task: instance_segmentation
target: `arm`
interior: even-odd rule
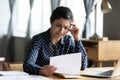
[[[29,73],[32,74],[38,74],[41,67],[39,65],[35,64],[38,56],[40,45],[38,45],[38,41],[40,41],[36,38],[38,37],[33,37],[33,39],[31,41],[30,47],[29,47],[26,58],[23,65],[23,69],[24,71]]]
[[[43,54],[39,52],[42,52],[42,49],[44,48],[40,47],[44,45],[42,43],[44,42],[39,40],[42,38],[37,38],[40,36],[36,37],[33,37],[32,41],[31,42],[30,49],[29,47],[28,53],[24,62],[23,66],[23,70],[28,73],[33,74],[39,74],[44,76],[48,76],[54,73],[56,69],[55,67],[50,65],[46,65],[40,64],[38,65],[37,64],[38,60],[37,62],[38,59],[41,60],[41,57],[38,57],[39,54]],[[42,66],[39,65],[42,65]]]
[[[75,42],[75,51],[81,52],[82,54],[82,63],[81,70],[85,70],[83,69],[87,68],[88,62],[87,55],[85,50],[83,46],[81,41],[77,41],[79,42]]]
[[[81,41],[80,40],[80,36],[79,35],[80,31],[78,27],[77,28],[76,24],[71,23],[72,27],[73,26],[71,30],[70,28],[70,31],[74,39],[75,43],[75,49],[74,47],[75,52],[81,52],[82,54],[82,64],[81,68],[82,70],[86,68],[88,63],[87,60],[88,62],[87,57],[87,55],[85,50],[83,46]]]

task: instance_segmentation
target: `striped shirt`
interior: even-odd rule
[[[26,57],[23,65],[23,69],[24,71],[29,73],[32,74],[38,74],[39,71],[41,67],[45,65],[49,65],[50,61],[50,57],[55,56],[66,54],[75,53],[81,52],[82,54],[82,64],[81,68],[82,70],[86,68],[88,63],[87,60],[87,56],[84,48],[81,42],[82,41],[74,41],[72,37],[70,35],[66,35],[61,38],[59,42],[55,45],[51,42],[50,37],[50,29],[47,30],[47,31],[36,35],[32,38],[30,46],[27,52],[27,56]]]

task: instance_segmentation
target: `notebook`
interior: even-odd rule
[[[103,69],[94,69],[87,72],[82,73],[81,75],[86,76],[96,77],[107,78],[112,78],[120,76],[120,59],[119,59],[115,68],[113,69],[115,70]]]

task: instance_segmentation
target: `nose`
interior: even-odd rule
[[[61,27],[60,30],[59,30],[62,35],[64,32],[64,27]]]

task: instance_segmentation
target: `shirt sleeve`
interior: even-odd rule
[[[83,45],[81,41],[75,41],[75,51],[83,53],[82,54],[82,63],[81,70],[85,70],[83,69],[87,68],[88,62],[87,55]]]
[[[31,43],[29,48],[27,52],[27,54],[25,60],[23,64],[23,70],[28,73],[31,74],[38,74],[39,71],[41,67],[39,65],[35,64],[38,56],[40,46],[38,45],[39,43],[38,44],[39,39],[38,41],[37,37],[33,37],[33,40],[32,38]]]

